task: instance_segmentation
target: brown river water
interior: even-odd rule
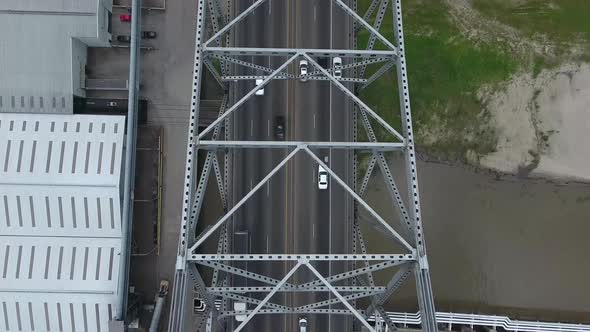
[[[419,176],[423,218],[433,285],[437,310],[507,315],[513,318],[557,321],[590,322],[590,185],[575,183],[554,183],[544,180],[518,179],[510,177],[499,179],[494,176],[462,167],[433,163],[419,162]],[[365,198],[388,220],[395,224],[397,220],[381,176],[373,176]],[[414,280],[409,278],[407,283],[387,304],[387,309],[416,311]],[[381,234],[364,224],[366,243],[373,252],[400,252],[395,246],[390,246]],[[403,169],[398,159],[392,162],[393,171]],[[399,175],[397,181],[400,189],[405,189],[405,183]],[[384,281],[382,273],[377,279]]]

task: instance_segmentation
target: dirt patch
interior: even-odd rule
[[[477,43],[482,42],[490,44],[501,44],[522,57],[527,57],[531,55],[531,51],[537,54],[550,55],[554,55],[555,46],[550,44],[545,36],[540,35],[536,36],[534,40],[527,38],[518,30],[481,14],[480,12],[474,9],[470,0],[445,0],[445,4],[448,6],[450,16],[453,21],[467,38]]]
[[[590,65],[567,64],[553,70],[544,70],[535,79],[531,73],[519,74],[512,79],[503,91],[495,92],[487,92],[482,88],[481,96],[493,118],[492,126],[496,127],[498,135],[497,151],[480,159],[481,165],[504,172],[511,172],[526,177],[530,175],[569,178],[590,181],[590,146],[583,141],[590,129],[590,96],[587,92],[590,88]]]

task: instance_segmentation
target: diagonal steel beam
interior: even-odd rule
[[[221,174],[221,170],[218,159],[216,154],[213,155],[213,160],[212,162],[217,184],[220,197],[224,211],[227,210],[227,203],[224,188],[224,183],[223,178]]]
[[[348,308],[359,321],[369,329],[369,331],[376,332],[373,328],[366,320],[361,313],[358,312],[328,281],[310,264],[306,261],[305,264],[312,272],[325,286],[329,288],[332,293],[337,297],[344,306]]]
[[[233,332],[237,332],[241,331],[244,327],[252,318],[274,295],[287,281],[299,268],[302,264],[301,260],[291,269],[279,283],[273,289],[258,305],[246,318]]]
[[[213,41],[220,37],[248,15],[252,13],[256,8],[263,4],[266,0],[258,0],[245,10],[237,16],[230,22],[226,25],[203,44],[205,47]]]
[[[217,262],[213,261],[197,261],[194,263],[201,265],[220,270],[229,273],[237,275],[271,285],[279,284],[280,280],[263,275],[257,273],[251,272],[238,268],[222,263]],[[294,289],[297,287],[289,283],[285,283],[285,288],[290,289]]]
[[[201,139],[218,124],[235,111],[239,107],[251,97],[256,93],[256,91],[263,87],[271,80],[299,56],[299,54],[295,54],[288,60],[282,65],[278,68],[265,79],[261,83],[260,85],[256,86],[249,92],[237,102],[233,105],[220,117],[219,117],[205,129],[199,134],[198,139]]]
[[[240,301],[249,303],[257,305],[261,303],[263,301],[249,297],[228,292],[220,292],[216,294],[224,298]],[[283,310],[288,312],[291,311],[291,308],[286,306],[273,303],[269,301],[270,302],[264,303],[264,307],[275,309]]]
[[[401,267],[391,279],[386,286],[387,290],[377,297],[376,296],[366,310],[366,315],[370,316],[378,306],[382,306],[389,297],[401,287],[406,279],[408,278],[412,271],[412,264],[406,264]]]
[[[209,58],[204,59],[204,63],[206,66],[208,70],[212,75],[214,79],[218,84],[221,88],[225,90],[226,88],[225,84],[222,79],[220,75],[217,71]]]
[[[377,161],[386,184],[394,203],[394,207],[400,218],[399,221],[410,236],[413,234],[413,226],[406,209],[399,190],[396,184],[386,159],[383,153],[377,153]],[[377,139],[370,122],[365,112],[361,109],[361,116],[363,125],[370,142],[376,142]],[[413,237],[409,240],[412,245],[415,243]]]
[[[192,253],[198,247],[227,220],[244,204],[276,173],[296,154],[298,153],[301,148],[297,147],[284,159],[268,174],[253,188],[235,205],[220,219],[209,229],[203,234],[199,236],[199,238],[193,246],[188,251]]]
[[[222,60],[233,63],[250,68],[259,70],[263,72],[271,73],[275,70],[274,69],[267,67],[255,64],[250,62],[237,59],[227,56],[219,54],[215,54],[210,55],[221,60]],[[279,74],[282,76],[286,76],[292,78],[296,78],[296,76],[292,74],[283,72]]]
[[[363,16],[363,20],[366,21],[368,21],[370,17],[371,17],[380,1],[381,0],[372,0],[371,4],[370,5],[367,10]],[[361,27],[359,26],[357,26],[355,30],[355,31],[357,34],[359,30],[360,32]]]
[[[340,303],[340,300],[336,298],[332,298],[332,299],[316,302],[294,308],[294,310],[299,311],[309,309],[319,308],[333,304]],[[375,295],[381,293],[376,290],[372,290],[368,291],[350,294],[343,296],[344,299],[349,300],[354,300]],[[336,287],[333,286],[336,291]],[[331,291],[330,289],[327,290]]]
[[[389,4],[389,0],[382,0],[376,19],[375,18],[374,28],[378,31],[380,28],[384,18],[388,4]],[[367,50],[372,50],[374,47],[376,39],[376,35],[372,34],[371,34],[369,38],[368,43],[366,47]],[[359,77],[364,78],[365,74],[366,66],[363,66],[360,70]]]
[[[357,62],[353,62],[342,66],[341,67],[342,70],[355,68],[361,66],[365,66],[371,64],[382,62],[391,61],[391,59],[387,58],[376,58],[372,59],[368,59],[361,61]],[[310,76],[317,75],[321,74],[321,71],[317,70],[310,73],[309,74]],[[333,66],[326,70],[330,73],[333,73],[334,70]]]
[[[404,143],[404,137],[398,132],[389,124],[352,92],[343,85],[335,78],[329,73],[307,54],[303,54],[304,57],[307,58],[310,63],[317,68],[327,77],[342,91],[352,99],[359,107],[363,109],[367,112],[378,122],[400,141]]]
[[[368,166],[362,181],[361,186],[358,192],[359,196],[363,197],[366,190],[367,189],[370,178],[372,175],[374,168],[376,164],[377,158],[375,154],[373,154],[368,164]]]
[[[366,254],[367,252],[365,242],[362,233],[358,224],[354,224],[356,225],[353,225],[354,232],[358,239],[359,245],[361,249],[361,254]],[[369,286],[374,287],[375,285],[374,279],[372,273],[373,272],[370,272],[366,274],[366,275],[369,282]],[[369,262],[368,261],[364,261],[365,268],[369,266]]]
[[[223,253],[225,237],[227,236],[227,227],[223,227],[220,232],[218,244],[217,251],[219,254]],[[216,286],[214,285],[218,285],[219,277],[219,273],[220,275],[219,269],[215,268],[212,276],[211,285]]]
[[[374,35],[390,49],[397,52],[396,47],[386,38],[382,35],[374,28],[361,17],[341,0],[331,0],[337,5],[343,9],[348,14],[368,30]]]
[[[212,296],[206,290],[206,286],[195,264],[188,264],[187,268],[188,274],[191,278],[197,290],[204,300],[208,306],[208,310],[212,311],[214,317],[216,317],[220,314],[214,304],[214,300]]]
[[[415,249],[377,213],[356,193],[334,172],[319,158],[310,150],[306,147],[302,148],[319,164],[329,173],[332,178],[333,178],[358,202],[382,225],[388,230],[396,241],[407,249],[412,253]]]
[[[195,193],[189,221],[189,243],[193,243],[197,219],[201,210],[204,199],[205,192],[208,185],[209,176],[212,162],[215,157],[215,152],[210,150],[207,154]],[[226,95],[221,104],[218,116],[221,116],[225,111],[228,99]],[[212,139],[217,139],[221,130],[221,126],[220,124],[215,127],[212,135]]]
[[[388,313],[384,310],[382,306],[378,306],[376,310],[379,314],[388,327],[388,331],[398,331],[397,326],[396,328],[395,324],[387,314]]]
[[[378,79],[388,71],[395,65],[395,62],[391,61],[380,67],[372,76],[367,79],[365,84],[364,84],[359,88],[359,92],[363,90],[369,86],[372,83]]]
[[[398,266],[402,264],[406,264],[407,262],[393,260],[371,265],[367,267],[360,268],[328,277],[326,279],[330,282],[334,282],[351,278],[371,272],[374,272],[393,267]],[[323,284],[317,280],[311,282],[305,283],[297,286],[297,289],[306,289],[314,287]]]

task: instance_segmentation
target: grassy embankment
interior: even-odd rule
[[[438,0],[425,0],[421,1],[405,1],[404,19],[406,50],[415,135],[419,146],[431,152],[442,154],[450,158],[463,158],[468,151],[481,155],[492,152],[496,144],[496,133],[487,126],[489,115],[484,112],[476,95],[477,90],[484,84],[491,84],[505,80],[517,69],[518,64],[503,50],[492,45],[477,45],[463,37],[449,19],[446,7]],[[361,93],[362,98],[392,125],[399,129],[399,109],[395,71],[393,70]],[[380,30],[388,39],[393,40],[391,7]],[[361,50],[366,47],[369,35],[365,29],[358,34],[358,46]],[[359,13],[363,14],[371,1],[367,0],[359,0]],[[382,128],[375,127],[381,139],[386,140],[387,136]],[[368,67],[367,77],[376,70],[376,67]],[[378,43],[376,48],[384,48]]]

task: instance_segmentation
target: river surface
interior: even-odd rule
[[[510,178],[499,180],[492,176],[457,166],[418,162],[422,210],[433,286],[438,310],[510,315],[513,318],[586,322],[590,322],[590,184],[556,184],[541,180],[518,179]],[[389,221],[397,226],[397,220],[381,176],[373,176],[365,198]],[[387,305],[388,309],[416,310],[413,277]],[[364,223],[365,239],[370,250],[378,252],[400,252],[395,246],[388,246],[384,236]],[[403,169],[399,160],[393,160],[393,172],[402,173]],[[400,189],[405,189],[405,183],[398,173],[397,183]]]

